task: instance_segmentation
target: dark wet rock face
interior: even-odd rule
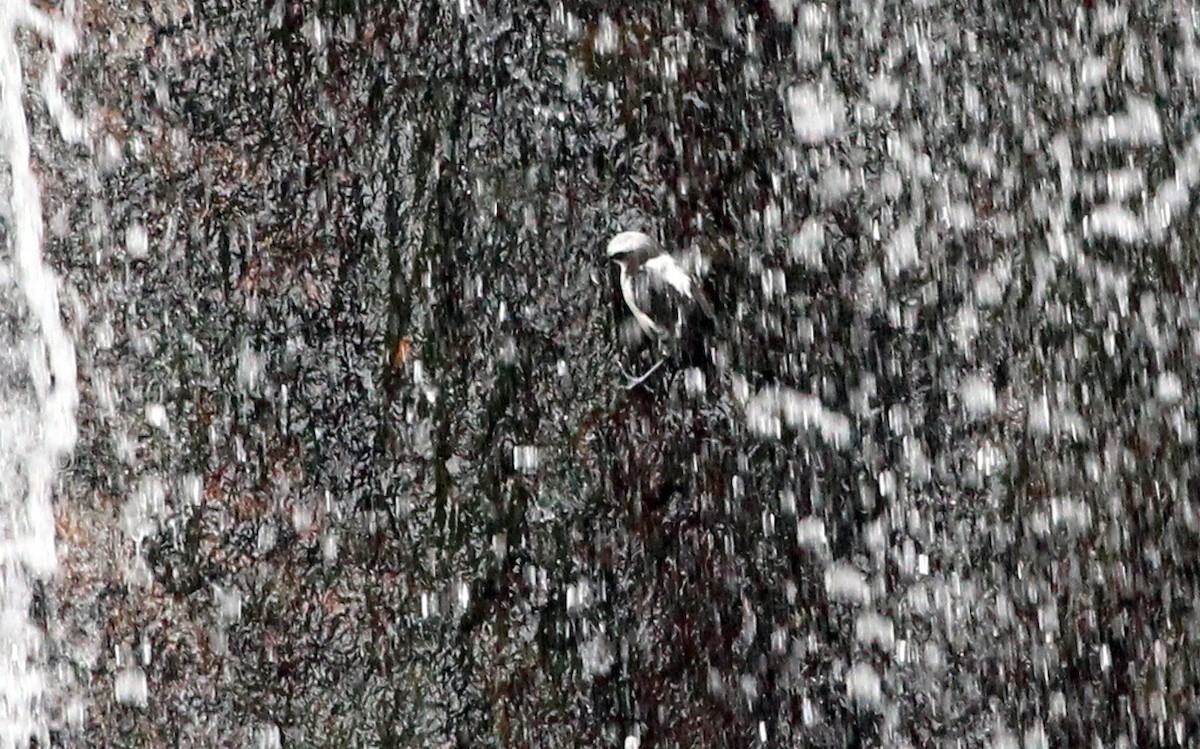
[[[1114,746],[1187,746],[1200,729],[1196,627],[1198,521],[1194,360],[1200,335],[1194,250],[1197,167],[1195,19],[1171,3],[1082,4],[1060,13],[1024,3],[983,12],[949,5],[897,10],[867,4],[412,3],[402,11],[349,2],[247,4],[175,1],[134,8],[82,3],[79,49],[61,73],[68,100],[93,123],[88,146],[67,146],[38,109],[31,120],[46,210],[47,253],[64,278],[64,315],[78,343],[80,444],[62,474],[56,507],[62,574],[37,595],[54,681],[53,738],[64,746]],[[671,364],[644,389],[620,386],[648,355],[619,332],[629,319],[603,246],[623,229],[644,230],[701,270],[719,316],[698,372]]]

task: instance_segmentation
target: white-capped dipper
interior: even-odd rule
[[[710,318],[714,316],[713,308],[693,277],[651,237],[641,232],[629,231],[619,233],[608,242],[606,255],[620,266],[620,286],[624,300],[642,331],[657,340],[664,349],[669,350],[683,335],[685,326],[697,309]],[[665,359],[661,359],[648,372],[633,381],[630,386],[640,383],[662,364]]]

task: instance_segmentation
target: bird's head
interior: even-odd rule
[[[607,247],[606,254],[609,258],[628,270],[632,270],[647,260],[661,253],[661,249],[656,241],[644,233],[634,231],[620,232],[610,240]]]

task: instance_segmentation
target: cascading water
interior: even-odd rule
[[[76,442],[75,412],[78,399],[74,347],[60,319],[58,280],[44,261],[41,189],[33,170],[25,106],[26,84],[17,36],[21,30],[48,35],[59,63],[71,38],[71,28],[24,3],[0,4],[0,163],[4,170],[0,185],[5,197],[0,233],[4,241],[0,264],[0,747],[24,747],[33,738],[45,746],[48,729],[43,710],[50,678],[42,640],[44,623],[32,622],[37,588],[57,571],[54,517],[51,504],[57,469]],[[47,70],[43,91],[55,91],[57,67]]]
[[[1196,3],[1137,0],[1055,3],[732,2],[244,0],[0,1],[0,587],[0,746],[179,746],[902,747],[1193,746],[1200,729],[1198,426],[1200,155]],[[658,357],[623,332],[631,318],[603,248],[618,230],[646,231],[700,275],[716,312],[691,368],[667,362],[642,389],[622,385]]]

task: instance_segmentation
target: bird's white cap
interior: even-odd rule
[[[642,250],[655,248],[658,244],[651,237],[641,232],[633,231],[626,231],[618,234],[611,239],[607,246],[606,255],[611,258]]]

